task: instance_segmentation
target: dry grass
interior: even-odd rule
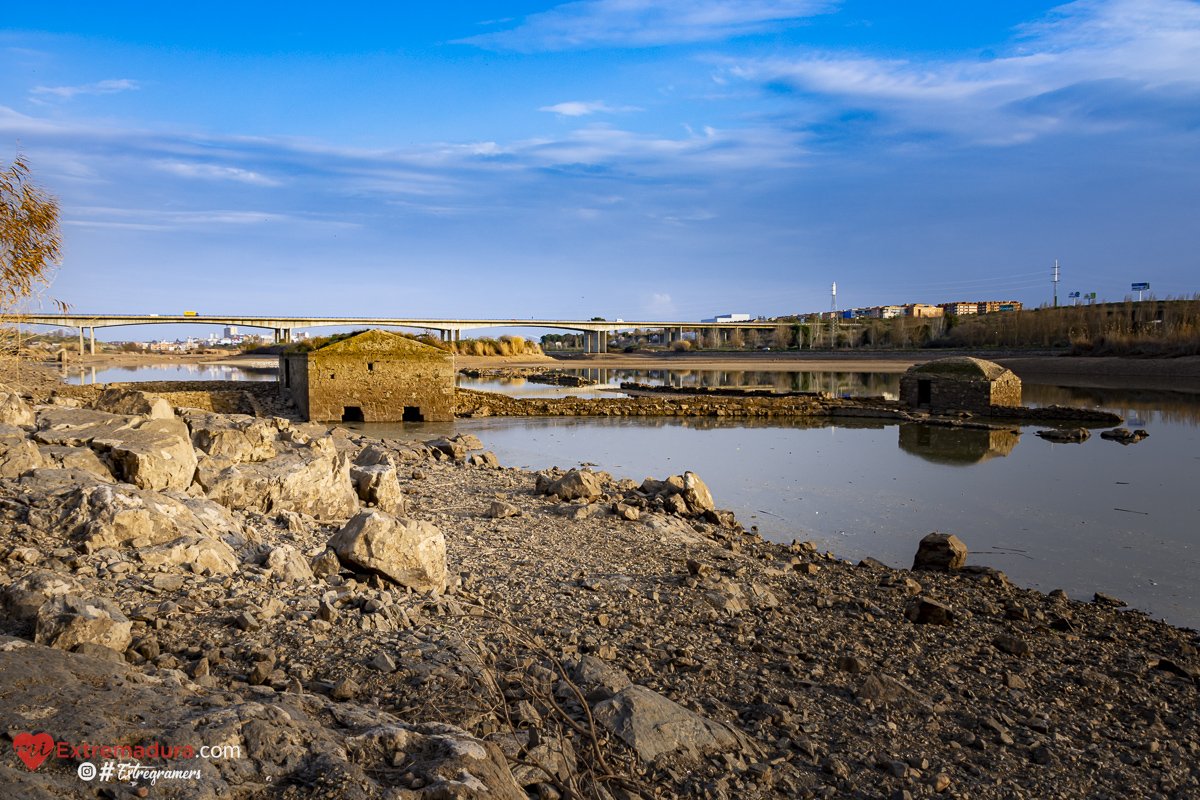
[[[1089,306],[1046,308],[1018,312],[996,313],[974,318],[963,318],[942,337],[935,341],[935,346],[970,347],[1039,347],[1070,348],[1073,355],[1159,357],[1200,355],[1200,297],[1194,297],[1138,302],[1128,299],[1124,302]]]
[[[452,348],[457,354],[471,356],[505,356],[542,355],[543,351],[539,344],[527,340],[519,336],[501,336],[498,340],[486,337],[477,339],[464,339],[452,344]],[[439,343],[446,346],[451,343]]]

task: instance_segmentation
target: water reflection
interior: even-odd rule
[[[245,365],[236,366],[217,364],[173,364],[169,365],[112,366],[99,368],[92,366],[62,366],[58,373],[64,382],[75,385],[159,381],[275,381],[277,376],[277,368]]]
[[[1020,434],[1010,430],[987,430],[911,424],[901,424],[899,428],[898,443],[901,450],[933,463],[964,466],[983,462],[993,458],[1008,456],[1020,439]]]
[[[777,392],[825,392],[838,396],[873,396],[897,400],[899,391],[899,375],[895,373],[757,370],[737,370],[621,369],[593,368],[561,370],[566,373],[597,381],[596,385],[588,387],[562,387],[531,383],[521,377],[472,379],[459,376],[457,386],[488,391],[495,391],[520,397],[578,396],[612,396],[624,381],[681,388],[716,388],[762,390]]]
[[[1127,387],[1082,387],[1058,385],[1039,385],[1024,379],[1022,388],[1024,404],[1031,406],[1044,406],[1053,404],[1103,408],[1125,416],[1127,426],[1143,426],[1152,422],[1184,423],[1193,426],[1200,425],[1200,393],[1162,389],[1142,389]]]

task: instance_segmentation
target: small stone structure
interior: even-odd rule
[[[993,362],[967,357],[950,357],[910,367],[900,378],[900,400],[913,408],[926,409],[932,412],[963,411],[991,413],[991,406],[1019,407],[1021,403],[1021,383],[1019,378],[1009,370]]]
[[[325,422],[336,421],[392,422],[405,421],[450,421],[454,419],[454,354],[397,334],[374,329],[361,332],[311,351],[285,353],[280,356],[279,383],[281,393],[290,398],[306,419]]]

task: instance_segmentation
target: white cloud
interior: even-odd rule
[[[647,301],[643,303],[643,308],[647,316],[653,319],[658,319],[669,318],[676,313],[676,306],[669,293],[652,293]]]
[[[112,94],[130,90],[138,90],[140,86],[137,81],[126,79],[111,79],[89,84],[74,86],[58,86],[54,87],[38,86],[30,90],[31,95],[52,95],[64,99],[70,99],[79,94],[93,95]]]
[[[279,182],[258,173],[238,168],[202,163],[165,162],[161,161],[155,164],[160,169],[187,178],[196,178],[214,180],[230,180],[262,186],[279,186]]]
[[[630,106],[614,108],[608,106],[602,101],[569,101],[539,108],[540,111],[552,112],[564,116],[581,116],[596,113],[614,113],[634,111],[640,111],[640,108]]]
[[[560,50],[596,47],[643,47],[718,40],[765,31],[781,23],[828,12],[837,5],[831,0],[578,0],[529,16],[517,28],[473,36],[457,41],[491,49],[526,51]]]
[[[873,58],[854,53],[826,52],[740,63],[730,67],[730,73],[749,80],[787,83],[806,93],[824,95],[846,105],[884,112],[889,122],[898,126],[959,132],[981,141],[1020,142],[1062,127],[1067,117],[1104,106],[1102,114],[1092,113],[1086,124],[1105,129],[1144,121],[1147,91],[1179,96],[1200,92],[1200,3],[1190,0],[1080,0],[1057,8],[1043,19],[1021,26],[1002,57],[923,61]],[[1121,105],[1137,111],[1121,115]],[[1140,103],[1128,100],[1140,94]]]

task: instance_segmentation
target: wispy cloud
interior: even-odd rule
[[[643,303],[643,309],[645,314],[651,318],[666,319],[671,319],[676,312],[676,305],[673,301],[671,295],[667,293],[651,293],[650,297]]]
[[[110,79],[94,83],[75,86],[37,86],[29,91],[34,95],[49,95],[68,100],[78,95],[96,95],[113,94],[130,90],[136,90],[140,88],[138,81],[127,79]]]
[[[827,12],[837,6],[832,0],[578,0],[527,17],[516,28],[473,36],[457,41],[490,49],[531,52],[603,47],[643,47],[719,40],[761,32],[779,24]]]
[[[279,186],[279,182],[259,173],[239,168],[203,163],[164,162],[160,161],[156,165],[160,169],[182,177],[215,180],[230,180],[262,186]]]
[[[617,113],[643,110],[637,107],[629,106],[612,108],[607,105],[602,101],[569,101],[539,108],[540,111],[552,112],[564,116],[574,117],[588,115],[595,113]]]
[[[1157,122],[1159,115],[1147,113],[1147,102],[1178,106],[1180,97],[1194,98],[1200,86],[1200,3],[1190,0],[1080,0],[1057,8],[1041,20],[1019,27],[1002,57],[935,60],[880,59],[844,52],[810,52],[795,57],[757,60],[731,65],[730,74],[754,81],[784,83],[813,96],[824,96],[842,104],[884,113],[887,122],[901,127],[958,132],[977,140],[1004,143],[1025,141],[1044,133],[1082,125],[1098,128]]]

